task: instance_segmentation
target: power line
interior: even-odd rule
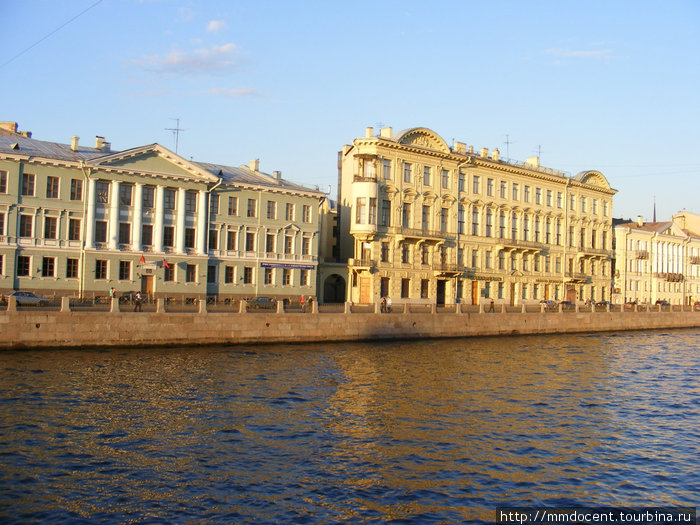
[[[43,37],[8,60],[0,65],[0,68],[4,67],[18,58],[39,44],[44,41],[64,27],[103,1],[104,0],[97,0],[97,1],[70,19]]]

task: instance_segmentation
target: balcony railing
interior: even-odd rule
[[[390,227],[386,230],[391,233],[402,235],[406,237],[417,238],[452,239],[456,237],[456,233],[452,232],[435,230],[408,228],[398,226],[400,227]]]
[[[649,257],[649,252],[646,250],[637,250],[634,255],[634,258],[640,260],[647,260]]]

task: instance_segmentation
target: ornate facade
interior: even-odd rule
[[[75,136],[69,145],[35,140],[12,132],[0,133],[0,293],[27,289],[43,295],[104,296],[112,286],[120,293],[138,290],[153,295],[234,298],[261,294],[289,298],[316,294],[316,273],[318,264],[320,204],[326,197],[320,192],[286,181],[277,171],[271,175],[260,172],[257,159],[247,166],[233,167],[189,161],[156,144],[116,152],[99,136],[94,147],[84,147]]]
[[[457,141],[451,148],[437,133],[425,128],[413,128],[394,135],[391,128],[383,128],[375,136],[373,128],[367,128],[365,136],[344,147],[339,155],[339,256],[348,263],[347,300],[368,304],[389,296],[396,302],[455,303],[477,304],[487,299],[512,304],[541,300],[602,301],[610,300],[612,241],[612,198],[616,192],[599,171],[585,171],[573,177],[540,166],[537,156],[522,164],[504,161],[497,150],[475,149]]]
[[[700,299],[700,216],[689,212],[680,212],[672,217],[670,221],[660,222],[644,222],[641,216],[636,222],[622,221],[614,227],[615,255],[614,288],[613,298],[615,303],[635,302],[639,304],[653,304],[659,301],[665,301],[671,304],[691,305]]]

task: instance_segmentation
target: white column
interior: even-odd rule
[[[118,249],[119,227],[119,181],[113,179],[110,190],[111,194],[109,221],[109,244],[108,242],[109,249],[113,250]]]
[[[197,239],[197,252],[200,254],[207,254],[208,231],[207,216],[208,212],[207,203],[207,192],[203,190],[200,190],[198,196],[198,212],[197,229],[200,233]]]
[[[142,217],[143,195],[143,183],[136,183],[135,185],[132,227],[132,250],[137,251],[141,251],[142,235]]]
[[[86,215],[83,219],[85,222],[85,226],[84,230],[85,234],[85,249],[94,249],[94,233],[95,211],[95,181],[92,179],[88,179],[87,189],[86,193],[87,205]]]
[[[176,253],[184,253],[185,249],[184,247],[185,235],[185,200],[186,192],[184,188],[179,188],[177,191],[177,201],[175,237],[175,249]]]
[[[155,201],[153,235],[153,248],[154,252],[163,252],[163,224],[164,202],[164,187],[159,185],[155,189]]]

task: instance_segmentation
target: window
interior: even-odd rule
[[[215,284],[217,282],[216,277],[216,272],[217,266],[215,265],[208,265],[207,270],[207,283],[211,284]]]
[[[290,235],[286,235],[284,241],[284,253],[287,254],[292,254],[293,252],[293,236]]]
[[[210,229],[209,231],[208,242],[208,249],[211,250],[218,250],[218,230],[214,229]]]
[[[164,209],[169,210],[174,210],[176,206],[176,190],[171,188],[165,188],[163,191],[163,203]]]
[[[492,265],[492,251],[488,249],[485,253],[485,268],[490,269],[491,269]]]
[[[380,253],[381,262],[389,262],[389,243],[387,242],[382,242],[381,245],[381,255]]]
[[[498,252],[498,269],[500,270],[504,270],[505,268],[505,252],[501,250],[501,251]]]
[[[402,210],[402,227],[407,228],[409,228],[411,223],[411,204],[409,203],[403,203]]]
[[[410,284],[410,279],[406,278],[403,278],[401,282],[401,297],[404,298],[409,298]]]
[[[570,195],[570,199],[569,208],[571,210],[575,210],[575,197],[574,195]]]
[[[119,280],[131,280],[131,261],[119,261]]]
[[[517,240],[518,221],[517,218],[516,212],[512,212],[511,219],[511,228],[512,240]]]
[[[282,280],[282,284],[285,286],[290,286],[291,284],[291,271],[292,270],[284,268],[283,271]]]
[[[16,272],[17,276],[30,276],[30,270],[31,266],[30,265],[31,261],[29,256],[17,256],[17,267]]]
[[[389,293],[390,281],[388,277],[382,277],[380,281],[380,297],[388,297]]]
[[[587,212],[586,204],[586,197],[583,197],[583,195],[580,199],[580,211],[583,213]]]
[[[218,194],[216,195],[211,195],[210,200],[210,213],[213,214],[218,214],[219,212],[219,196]]]
[[[149,224],[142,224],[142,230],[141,241],[144,246],[152,246],[153,240],[153,226]]]
[[[402,248],[401,257],[401,261],[406,264],[410,263],[410,249],[409,245],[404,243],[401,247]]]
[[[95,184],[95,194],[97,203],[106,204],[109,202],[109,192],[110,186],[109,182],[105,181],[97,181]]]
[[[94,238],[95,243],[105,243],[107,239],[107,221],[96,221],[95,223]]]
[[[423,205],[422,208],[422,222],[421,220],[422,230],[425,232],[429,230],[430,228],[430,206],[428,205]]]
[[[500,211],[499,216],[499,238],[505,238],[506,220],[505,213],[504,211]]]
[[[304,269],[300,270],[300,285],[303,286],[309,286],[310,280],[310,273],[308,269]]]
[[[74,279],[78,278],[78,269],[79,259],[73,258],[67,258],[66,274],[66,278],[70,279]]]
[[[465,232],[464,228],[465,226],[465,211],[464,206],[460,204],[459,206],[458,204],[458,228],[457,233],[460,234],[464,234]]]
[[[0,171],[0,193],[7,193],[7,175],[8,175],[6,171]]]
[[[519,200],[519,186],[517,183],[513,183],[512,186],[512,199],[515,201]]]
[[[174,226],[164,226],[163,231],[163,246],[171,248],[174,246]]]
[[[55,257],[42,257],[42,277],[55,277]]]
[[[603,215],[606,216],[608,215],[608,203],[607,201],[603,201]]]
[[[409,163],[405,163],[404,166],[404,182],[411,183],[412,179],[412,165]]]
[[[391,204],[389,200],[382,200],[380,215],[380,226],[390,226],[391,221],[390,220],[391,214],[390,212],[391,208]]]
[[[541,205],[542,203],[542,189],[540,188],[536,188],[535,193],[535,202],[536,204]]]
[[[446,208],[441,208],[440,223],[440,231],[444,233],[447,232],[448,214],[448,209]]]
[[[530,186],[526,186],[528,185],[524,186],[524,202],[529,203],[530,201]]]
[[[303,205],[303,222],[306,223],[311,223],[311,206],[309,205]],[[373,199],[370,199],[370,207],[371,205],[371,200]]]
[[[170,264],[166,266],[164,264],[164,281],[169,282],[170,282],[174,281],[175,275],[175,266],[174,264]]]
[[[294,204],[290,203],[287,203],[286,206],[285,216],[285,220],[289,221],[293,221],[294,219]]]
[[[592,213],[594,214],[598,214],[598,201],[597,199],[593,199],[592,202]]]
[[[22,175],[22,193],[21,191],[22,196],[34,196],[35,175],[26,173]]]
[[[442,182],[442,188],[444,189],[448,189],[449,187],[449,174],[448,170],[444,169],[441,171],[442,177],[441,176]]]
[[[194,249],[195,247],[195,228],[185,228],[185,248],[190,249]]]
[[[5,234],[5,214],[4,212],[0,212],[0,236],[6,235]]]
[[[429,263],[429,249],[427,245],[422,243],[421,248],[421,264],[426,265],[430,264]]]
[[[196,282],[196,276],[197,266],[193,264],[187,264],[186,267],[186,271],[185,280],[189,283]]]
[[[47,176],[46,198],[57,199],[59,195],[59,181],[58,177],[52,176]]]
[[[232,250],[236,250],[237,248],[237,231],[228,230],[227,235],[227,250],[231,251]]]
[[[33,235],[33,216],[29,215],[20,215],[19,237],[27,238],[31,238]]]
[[[421,282],[421,298],[428,298],[429,296],[429,280],[427,279],[422,279]]]
[[[255,233],[253,232],[247,232],[246,234],[245,247],[246,251],[251,252],[255,251]]]
[[[465,175],[461,170],[458,174],[458,191],[465,191]]]
[[[275,201],[267,201],[267,219],[275,220],[276,218],[276,209],[277,209]]]
[[[432,185],[431,184],[431,168],[426,166],[423,169],[423,185],[428,186]]]
[[[225,274],[224,279],[226,284],[229,284],[234,283],[235,269],[235,267],[231,266],[226,266],[225,269]]]
[[[563,206],[563,196],[562,192],[557,192],[557,208],[562,208]]]
[[[238,197],[229,197],[228,200],[228,215],[230,216],[234,216],[238,215]]]
[[[302,255],[308,255],[310,254],[310,250],[311,240],[309,237],[303,237],[302,240]]]
[[[276,237],[275,234],[270,234],[269,232],[266,236],[266,251],[269,255],[270,254],[275,252],[275,241]]]
[[[256,217],[257,215],[257,201],[254,199],[248,199],[247,204],[247,217]]]
[[[155,187],[151,186],[144,186],[142,192],[142,207],[145,209],[149,209],[154,207]]]
[[[539,216],[535,216],[535,234],[534,241],[539,243],[540,241],[540,218]]]
[[[273,269],[271,268],[265,268],[264,271],[264,284],[267,285],[272,285],[273,283]]]
[[[508,198],[506,197],[507,193],[507,184],[505,181],[501,181],[500,184],[500,198],[504,199]]]
[[[493,214],[491,209],[487,209],[486,212],[486,237],[492,237],[492,229],[493,225],[492,224],[493,220],[492,216]]]
[[[57,219],[54,217],[45,217],[44,226],[44,239],[57,239]]]
[[[187,191],[185,194],[185,211],[188,213],[195,213],[197,210],[197,201],[198,193],[195,191]]]
[[[127,245],[131,243],[131,227],[130,223],[119,223],[119,243],[122,244]]]
[[[530,220],[529,215],[524,215],[523,218],[523,240],[528,241],[529,239],[529,230]]]
[[[82,200],[82,180],[78,179],[71,179],[70,194],[70,200],[76,201]]]
[[[492,197],[494,193],[494,181],[492,178],[488,178],[487,181],[487,196],[488,196]]]
[[[386,181],[391,179],[391,161],[387,159],[383,159],[382,164],[382,171],[383,177]]]
[[[479,212],[478,208],[474,207],[472,210],[472,235],[479,235]]]
[[[244,284],[252,284],[253,282],[253,268],[251,267],[244,267],[244,269],[243,280]]]
[[[103,280],[107,279],[107,260],[95,260],[95,280]]]
[[[479,194],[480,192],[480,177],[476,175],[474,175],[472,179],[473,183],[473,191],[471,191],[475,194]]]
[[[365,224],[365,219],[366,197],[358,197],[356,200],[356,216],[355,220],[356,224]]]
[[[120,184],[119,189],[119,196],[120,204],[126,206],[132,206],[132,200],[133,186],[129,184]]]

